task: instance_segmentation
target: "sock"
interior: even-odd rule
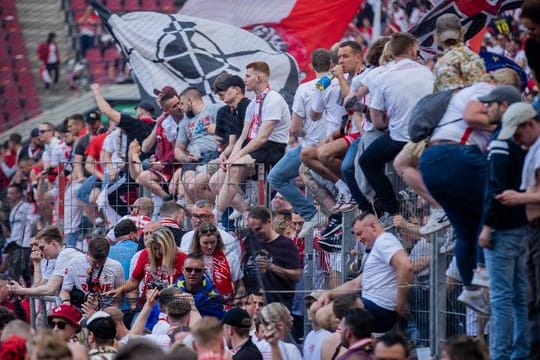
[[[347,185],[344,181],[340,179],[335,184],[339,192],[345,194],[350,193],[349,189]]]

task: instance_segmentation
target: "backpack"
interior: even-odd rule
[[[449,103],[456,90],[445,90],[427,95],[418,101],[411,113],[409,120],[409,127],[408,129],[410,141],[417,143],[430,137],[434,130],[439,124],[447,109]]]

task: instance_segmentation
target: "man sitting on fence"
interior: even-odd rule
[[[255,174],[255,164],[264,164],[266,169],[275,164],[284,154],[289,138],[290,111],[284,98],[276,91],[270,89],[269,82],[270,70],[268,64],[264,62],[255,62],[247,65],[246,70],[246,91],[254,91],[257,96],[247,107],[243,130],[231,153],[226,162],[222,164],[224,168],[217,172],[211,179],[211,189],[218,189],[217,198],[217,209],[221,212],[225,211],[227,207],[232,206],[240,213],[246,213],[247,205],[243,197],[239,196],[239,184],[246,179]],[[224,186],[213,186],[217,181],[225,173]]]
[[[408,314],[408,304],[407,300],[409,289],[414,277],[411,264],[407,254],[398,239],[390,233],[386,233],[374,214],[363,214],[354,221],[353,231],[358,241],[364,244],[367,250],[363,260],[363,271],[359,276],[332,290],[326,291],[317,302],[322,306],[337,296],[345,293],[362,292],[361,298],[365,308],[374,316],[375,320],[374,332],[386,332],[394,326],[399,316],[405,318]]]

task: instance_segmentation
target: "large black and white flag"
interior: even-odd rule
[[[216,77],[224,71],[243,77],[246,65],[254,61],[266,61],[269,65],[271,70],[270,85],[284,94],[294,94],[299,82],[297,64],[293,57],[277,50],[266,41],[251,33],[234,26],[203,19],[175,14],[164,14],[153,12],[133,12],[120,16],[113,13],[101,4],[93,1],[92,5],[120,47],[135,74],[140,85],[147,94],[152,94],[153,90],[169,85],[180,91],[187,86],[193,86],[209,99],[216,101],[215,96],[212,92],[212,85]]]

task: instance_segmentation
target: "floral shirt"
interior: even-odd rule
[[[444,52],[443,56],[438,59],[433,71],[436,77],[434,88],[435,91],[441,91],[455,89],[465,87],[479,81],[481,77],[486,71],[483,60],[475,53],[463,44],[459,44],[448,49]]]

